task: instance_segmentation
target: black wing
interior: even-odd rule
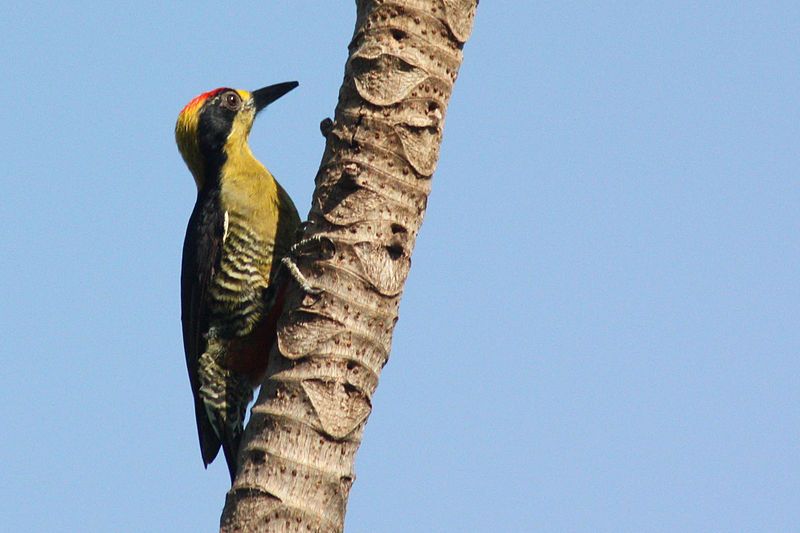
[[[206,349],[206,335],[209,327],[209,310],[208,293],[209,285],[214,274],[219,268],[224,228],[224,220],[220,209],[218,191],[200,192],[188,224],[183,251],[181,282],[182,325],[186,360],[194,401],[198,433],[203,461],[206,466],[213,461],[218,453],[221,443],[209,420],[203,401],[199,396],[198,361]]]

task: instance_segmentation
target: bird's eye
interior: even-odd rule
[[[237,93],[233,92],[229,92],[224,95],[222,100],[222,104],[226,107],[234,111],[238,110],[241,105],[241,99]]]

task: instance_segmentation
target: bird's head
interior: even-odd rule
[[[193,175],[198,189],[202,189],[210,172],[217,172],[226,159],[235,151],[248,150],[247,139],[256,115],[268,105],[298,86],[298,82],[292,81],[269,86],[252,92],[227,88],[220,88],[201,94],[190,101],[179,114],[175,131],[177,144],[183,158]]]

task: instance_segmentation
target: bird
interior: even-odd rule
[[[296,80],[268,86],[251,92],[225,87],[205,92],[194,98],[179,113],[175,129],[177,146],[196,184],[197,196],[187,227],[182,254],[181,282],[181,317],[184,349],[194,403],[196,422],[202,459],[206,469],[222,448],[233,484],[246,410],[267,369],[269,351],[276,340],[276,325],[282,309],[286,285],[278,275],[282,259],[288,254],[300,226],[300,218],[290,196],[251,151],[248,140],[255,117],[267,106],[298,86]]]

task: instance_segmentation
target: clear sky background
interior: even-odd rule
[[[521,2],[483,1],[448,112],[443,148],[394,340],[361,449],[347,516],[347,532],[698,531],[796,531],[800,526],[800,195],[798,147],[800,136],[800,2]],[[251,136],[253,148],[307,214],[323,143],[317,124],[333,113],[354,22],[353,2],[35,2],[5,7],[0,22],[2,193],[0,204],[0,354],[0,519],[6,532],[215,532],[228,483],[224,460],[202,469],[180,332],[179,279],[181,245],[196,190],[172,140],[174,121],[183,104],[202,91],[223,85],[251,89],[296,78],[302,85],[260,116]]]

